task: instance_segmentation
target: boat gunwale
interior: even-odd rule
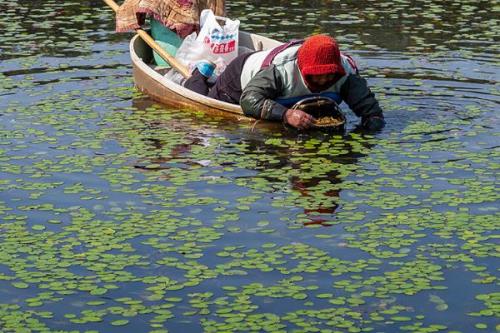
[[[239,116],[239,118],[246,118],[249,120],[256,120],[245,115],[240,105],[228,103],[199,94],[165,77],[150,66],[139,56],[136,50],[138,43],[144,41],[138,41],[141,37],[136,34],[131,40],[129,46],[130,55],[133,65],[145,75],[157,83],[161,88],[170,92],[186,100],[186,104],[190,104],[191,109],[201,105],[206,108],[216,108],[218,112],[227,113],[233,116]],[[261,42],[263,41],[271,45],[273,44],[278,45],[282,43],[263,36],[244,32],[240,32],[240,36],[246,37],[254,42],[253,38]],[[137,87],[142,91],[148,91],[147,88],[138,84],[136,74],[134,70],[134,80]],[[166,98],[158,98],[161,103],[168,105],[170,98],[165,94]],[[155,99],[155,96],[149,96]]]

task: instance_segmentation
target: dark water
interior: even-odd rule
[[[112,14],[101,1],[0,1],[0,332],[9,332],[335,332],[499,332],[500,296],[498,287],[499,163],[499,52],[498,5],[493,1],[253,1],[228,3],[229,16],[241,18],[242,28],[282,40],[320,32],[335,35],[344,50],[353,55],[386,112],[387,127],[373,136],[356,130],[357,119],[346,109],[349,124],[345,135],[298,134],[283,130],[272,131],[183,111],[158,106],[133,88],[128,49],[129,34],[115,35]]]

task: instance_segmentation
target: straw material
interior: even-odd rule
[[[199,31],[199,18],[200,14],[203,9],[210,8],[218,16],[225,16],[225,0],[126,0],[118,9],[116,17],[116,32],[124,32],[139,29],[144,23],[146,15],[154,18],[170,29],[175,31],[182,39],[194,31]]]
[[[310,114],[316,119],[313,124],[313,126],[318,128],[339,129],[343,128],[346,121],[344,114],[343,114],[335,101],[329,98],[323,97],[309,97],[311,98],[306,98],[296,103],[292,108],[301,110]]]

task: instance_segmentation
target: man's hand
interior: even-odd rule
[[[366,129],[370,131],[376,131],[382,129],[385,125],[385,121],[383,117],[379,116],[373,116],[366,118],[362,119],[362,126]]]
[[[312,126],[315,119],[314,117],[303,111],[295,109],[289,109],[285,112],[284,117],[284,122],[287,124],[300,130],[309,128]]]

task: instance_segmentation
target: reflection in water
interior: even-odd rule
[[[358,127],[347,133],[331,133],[319,131],[311,131],[307,133],[299,133],[293,129],[281,126],[249,126],[237,132],[239,136],[231,139],[231,145],[245,147],[243,151],[238,150],[218,156],[210,155],[202,160],[193,150],[203,150],[216,151],[210,146],[218,145],[217,141],[211,140],[217,136],[225,135],[220,127],[232,128],[226,135],[234,135],[234,127],[238,124],[232,120],[215,120],[217,129],[193,123],[195,115],[188,112],[180,117],[143,117],[143,129],[137,129],[137,136],[143,143],[143,149],[148,150],[148,158],[137,161],[134,167],[142,170],[167,171],[162,174],[162,179],[168,179],[172,174],[168,172],[172,167],[188,169],[194,166],[206,168],[208,174],[212,169],[228,166],[256,171],[252,176],[235,176],[239,181],[243,181],[249,185],[261,178],[272,185],[273,192],[283,192],[288,197],[285,201],[303,209],[305,225],[317,224],[329,226],[337,207],[343,179],[347,174],[344,169],[353,169],[359,159],[369,154],[373,142],[369,140],[354,140],[351,135],[363,135],[363,130]],[[145,112],[154,105],[150,99],[134,99],[133,105],[138,111]],[[243,152],[250,161],[254,157],[254,163],[248,164],[243,162],[239,156]],[[278,136],[279,145],[270,143],[269,135]],[[163,133],[175,133],[175,140],[169,140]],[[313,153],[317,149],[322,149],[320,154]]]
[[[284,174],[289,174],[288,182],[291,189],[290,194],[293,203],[298,207],[302,207],[305,217],[308,221],[304,221],[306,225],[315,224],[330,225],[332,217],[338,207],[338,200],[345,175],[342,171],[355,165],[359,159],[367,155],[372,144],[367,141],[360,142],[363,148],[354,150],[349,132],[342,136],[337,134],[333,136],[336,140],[334,144],[331,143],[332,135],[327,133],[311,132],[306,134],[302,134],[299,139],[292,136],[290,145],[268,145],[265,140],[252,138],[244,139],[252,151],[262,154],[271,156],[271,158],[258,161],[256,166],[257,170],[275,170],[279,173],[282,169]],[[262,176],[271,183],[280,183],[283,177]],[[318,155],[318,148],[324,151]],[[309,141],[313,144],[307,148]],[[285,170],[296,170],[292,173]],[[335,164],[334,168],[328,167]]]
[[[241,28],[283,40],[325,31],[339,38],[342,49],[354,56],[384,109],[388,127],[371,137],[351,130],[358,120],[348,119],[346,135],[298,134],[278,128],[240,124],[195,113],[188,114],[156,106],[133,88],[127,34],[114,34],[113,12],[100,0],[0,1],[0,258],[0,332],[24,331],[175,332],[350,331],[399,332],[489,332],[498,329],[497,257],[498,203],[498,21],[495,1],[367,1],[363,0],[227,1],[229,16],[241,19]]]
[[[194,147],[208,147],[210,144],[210,138],[218,134],[208,126],[198,126],[192,123],[195,119],[196,115],[187,111],[183,111],[176,115],[164,117],[155,117],[145,116],[141,118],[141,128],[132,129],[137,132],[137,136],[143,143],[143,149],[147,150],[151,152],[146,160],[141,160],[136,163],[135,167],[139,169],[160,170],[169,170],[169,162],[190,165],[205,165],[210,161],[199,161],[189,160],[189,154]],[[134,109],[140,112],[151,112],[157,105],[151,100],[147,98],[135,98],[132,103]]]

